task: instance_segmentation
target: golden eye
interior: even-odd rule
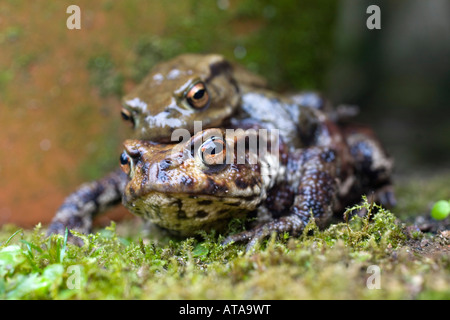
[[[220,138],[213,136],[207,140],[202,144],[198,150],[200,158],[202,159],[203,163],[209,166],[224,164],[226,159],[226,143]]]
[[[128,175],[131,173],[131,169],[132,161],[130,157],[125,150],[123,152],[120,157],[120,165],[122,170]]]
[[[134,123],[134,119],[130,111],[125,108],[122,108],[121,113],[122,118],[126,121],[131,121],[134,127],[135,121]]]
[[[186,95],[186,98],[188,102],[191,106],[192,107],[196,109],[201,109],[205,107],[209,104],[209,100],[210,100],[208,92],[204,83],[202,82],[198,82],[190,88]]]

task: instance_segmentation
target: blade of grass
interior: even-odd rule
[[[67,244],[68,234],[68,229],[66,226],[65,232],[63,245],[61,249],[59,258],[61,259],[59,259],[60,261],[58,262],[62,263],[64,258]]]
[[[43,250],[39,247],[34,244],[22,239],[19,241],[27,245],[28,250],[31,252],[31,248],[34,249],[40,253],[43,253]]]
[[[14,236],[18,234],[18,233],[22,231],[22,229],[20,229],[18,230],[11,235],[6,241],[3,245],[6,246],[8,245],[11,240],[12,240]]]

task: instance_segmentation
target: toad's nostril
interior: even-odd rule
[[[136,140],[126,140],[123,145],[124,145],[125,153],[130,157],[134,159],[137,159],[141,157],[141,153],[139,149],[140,145],[140,141]]]
[[[169,168],[172,164],[172,161],[168,159],[165,159],[161,161],[159,165],[160,170],[165,170]]]

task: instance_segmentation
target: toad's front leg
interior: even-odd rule
[[[322,147],[314,147],[302,150],[299,150],[292,155],[288,168],[286,178],[288,182],[292,185],[293,190],[296,194],[288,215],[286,215],[254,228],[254,229],[230,236],[225,239],[224,244],[241,241],[248,241],[247,250],[253,247],[257,242],[273,233],[280,233],[287,232],[293,235],[298,235],[304,228],[312,216],[319,225],[324,225],[332,215],[336,200],[337,188],[338,183],[337,178],[338,155],[333,149]]]
[[[128,180],[127,176],[121,169],[117,169],[101,179],[92,182],[86,183],[81,186],[74,192],[68,196],[58,210],[49,227],[47,234],[64,234],[66,228],[85,234],[91,231],[93,217],[110,207],[121,202],[123,191]],[[81,239],[73,236],[69,233],[69,241],[78,245],[82,245]]]

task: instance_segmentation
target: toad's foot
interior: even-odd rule
[[[253,229],[229,236],[222,242],[222,245],[226,245],[233,242],[247,242],[246,251],[250,251],[259,242],[273,233],[280,234],[286,232],[290,233],[290,235],[296,235],[304,229],[305,223],[302,219],[298,216],[291,215],[291,216],[282,217],[279,219],[272,221],[260,226],[256,227]]]
[[[69,229],[68,242],[78,245],[84,244],[81,239],[71,234],[70,229],[85,234],[90,233],[92,226],[92,220],[95,215],[105,210],[109,207],[114,205],[120,203],[125,185],[129,178],[119,169],[112,172],[105,177],[99,180],[84,184],[76,191],[66,198],[64,202],[58,210],[48,230],[47,235],[56,234],[60,234],[64,235],[66,228]]]

